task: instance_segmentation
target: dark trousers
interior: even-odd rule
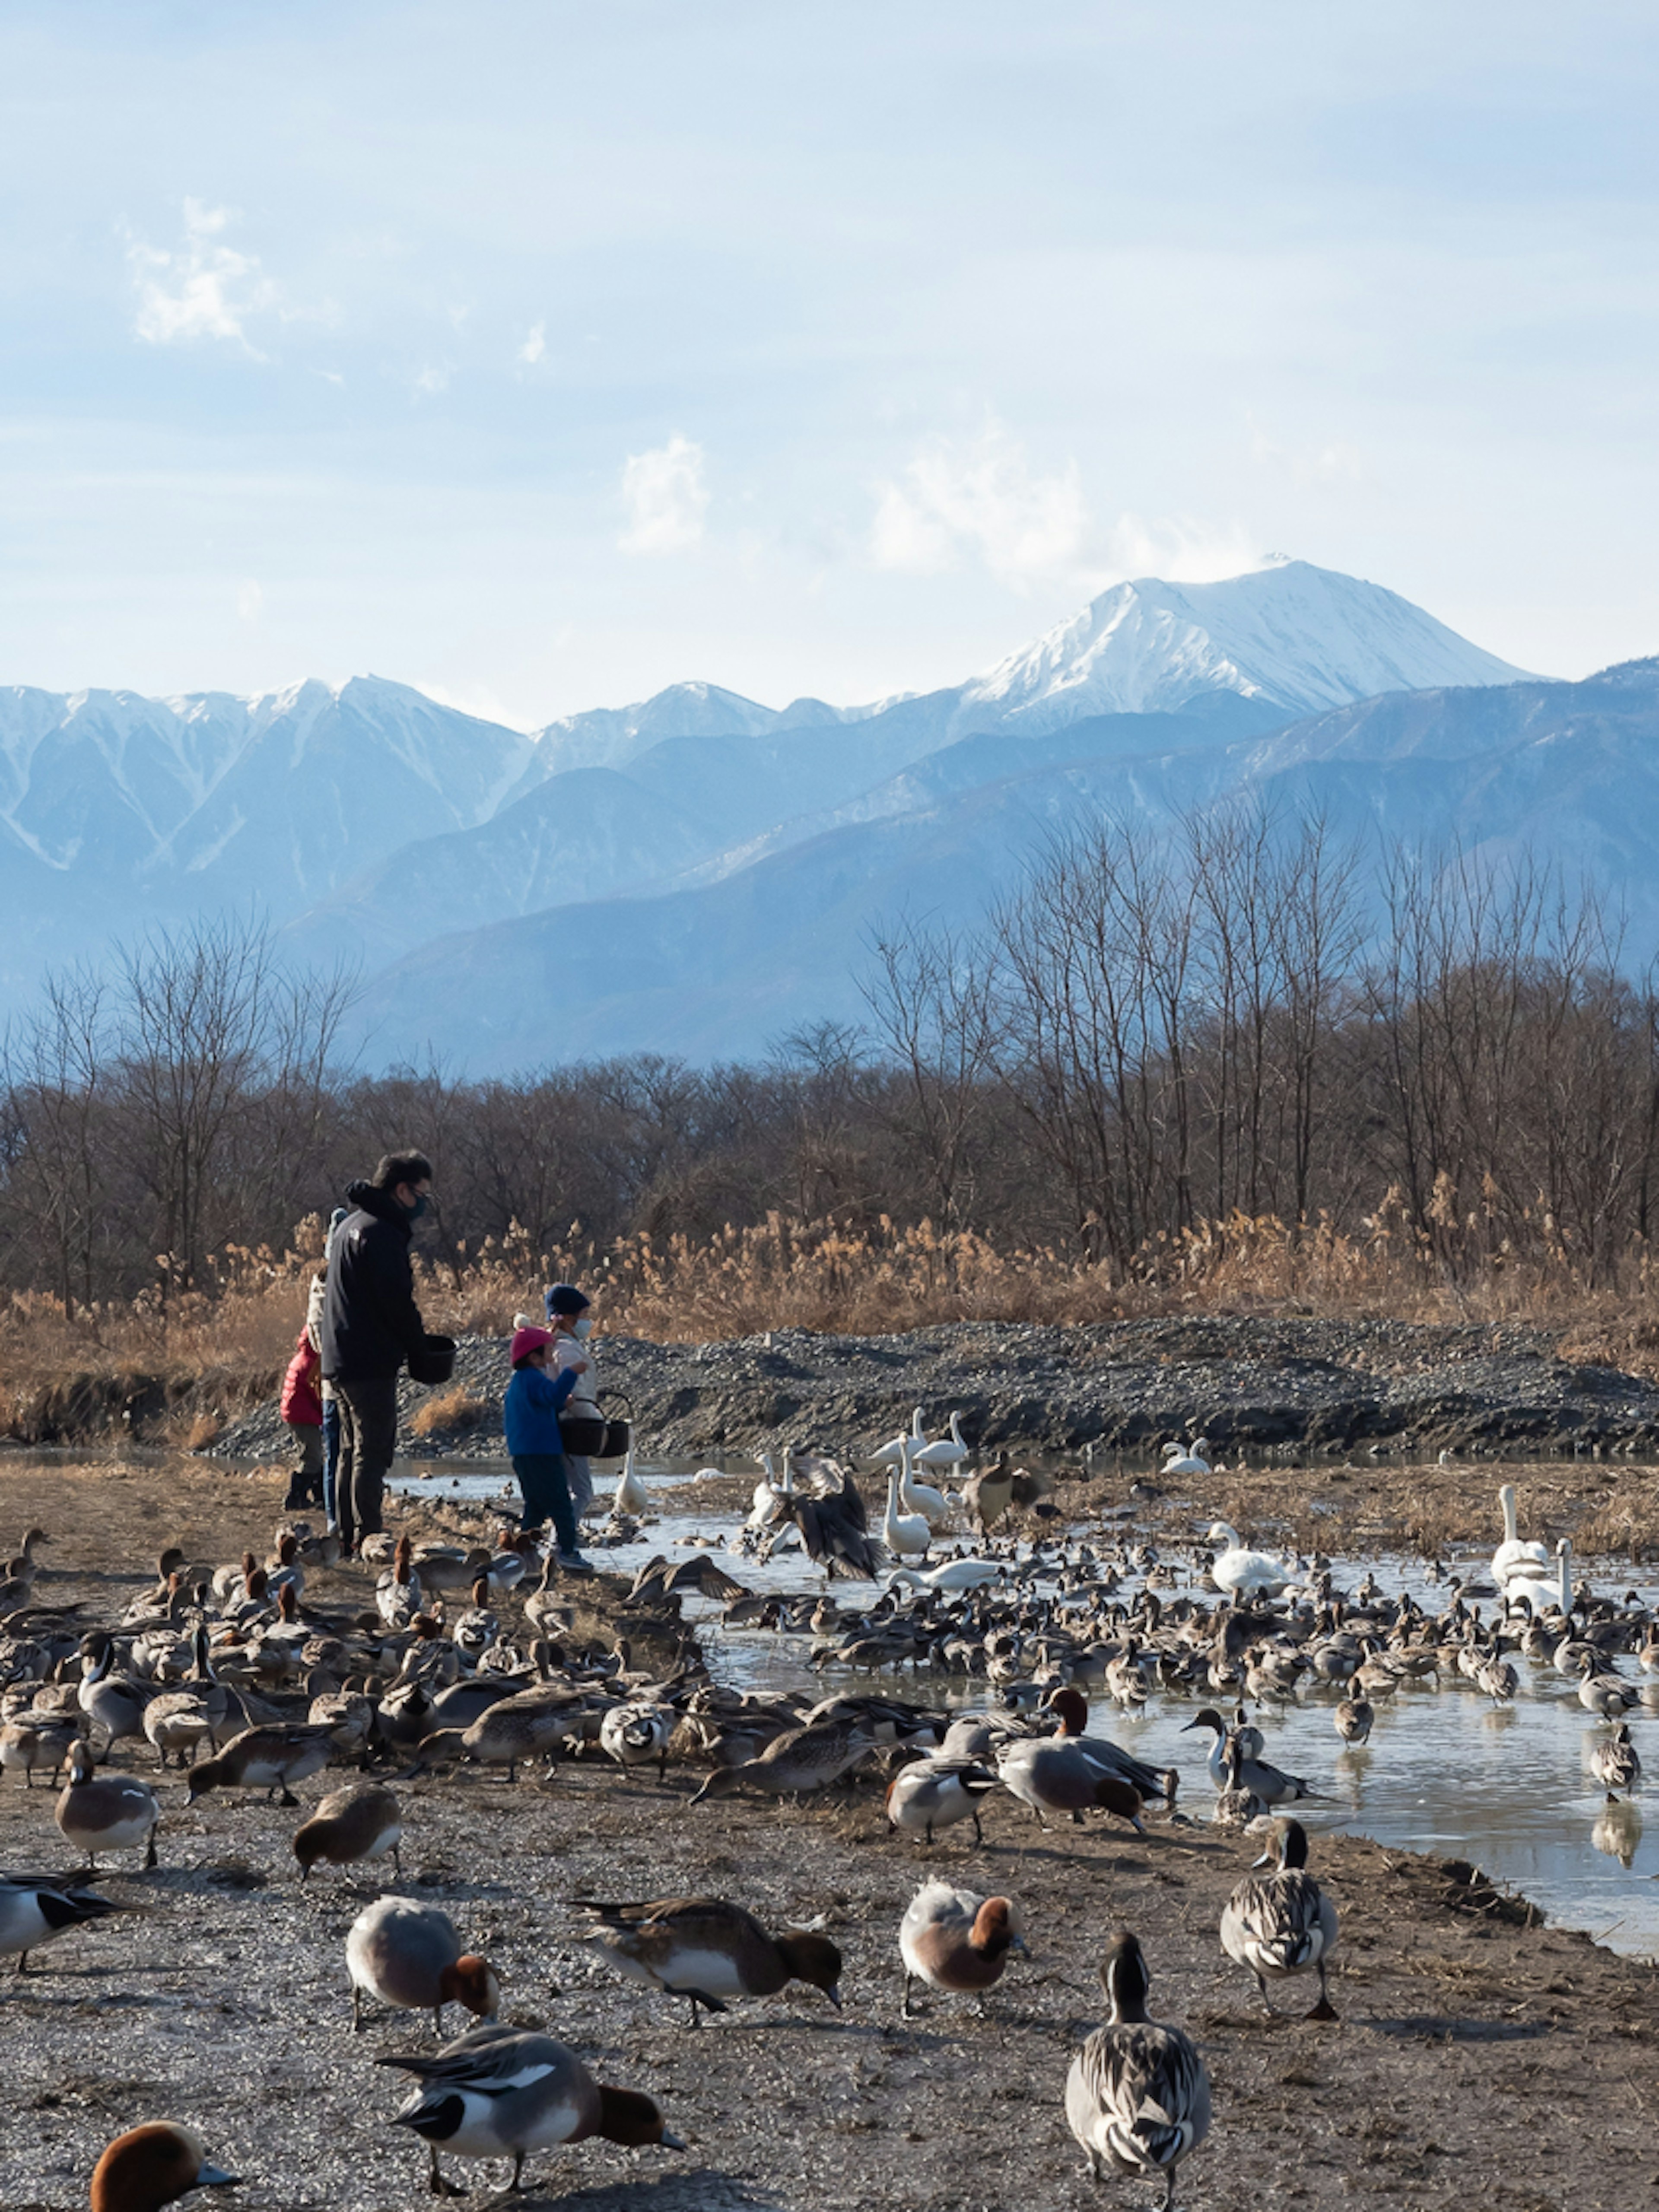
[[[398,1416],[396,1375],[368,1378],[336,1379],[333,1387],[340,1416],[340,1449],[336,1476],[336,1500],[343,1545],[347,1551],[355,1551],[367,1535],[380,1531],[385,1479],[395,1454]]]
[[[525,1502],[520,1527],[526,1529],[541,1526],[550,1516],[553,1522],[559,1552],[568,1554],[577,1549],[576,1523],[566,1475],[564,1456],[558,1454],[514,1455],[511,1462]]]

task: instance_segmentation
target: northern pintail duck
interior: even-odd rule
[[[386,1894],[365,1909],[353,1923],[346,1937],[347,1962],[352,1984],[353,2030],[362,2027],[362,1999],[364,1994],[394,2009],[431,2010],[437,2032],[441,2033],[443,2007],[453,2001],[487,2020],[494,2020],[500,2005],[500,1984],[494,1970],[480,1955],[465,1953],[453,1922],[440,1908]]]
[[[188,1802],[192,1805],[200,1796],[217,1787],[264,1788],[267,1800],[292,1807],[299,1802],[293,1793],[291,1784],[308,1778],[327,1764],[332,1752],[332,1731],[329,1727],[297,1723],[246,1728],[212,1758],[193,1765],[189,1773]]]
[[[887,1816],[893,1826],[908,1832],[923,1832],[927,1843],[932,1844],[935,1829],[971,1819],[976,1844],[983,1841],[978,1800],[998,1784],[998,1775],[973,1758],[950,1758],[937,1753],[903,1766],[887,1788],[886,1802]]]
[[[19,1876],[0,1877],[0,1955],[16,1954],[19,1972],[27,1972],[29,1952],[74,1929],[112,1914],[121,1909],[72,1877]]]
[[[304,1880],[319,1860],[340,1866],[373,1861],[390,1854],[400,1874],[401,1814],[398,1801],[391,1790],[379,1785],[365,1784],[328,1794],[318,1804],[312,1814],[295,1831],[291,1844]]]
[[[920,1887],[903,1916],[899,1932],[899,1946],[905,1970],[902,2011],[907,2018],[911,2013],[911,1984],[917,1978],[940,1991],[976,1995],[981,1999],[1000,1978],[1012,1949],[1025,1950],[1019,1909],[1006,1896],[985,1897],[933,1879]]]
[[[1109,2023],[1091,2034],[1072,2062],[1066,2088],[1066,2112],[1073,2134],[1086,2154],[1092,2179],[1103,2179],[1108,2172],[1164,2181],[1164,2212],[1170,2212],[1178,2163],[1204,2139],[1212,2118],[1208,2070],[1193,2042],[1181,2028],[1151,2021],[1146,2005],[1151,1983],[1137,1937],[1126,1929],[1113,1937],[1099,1971],[1110,2008]]]
[[[57,1823],[68,1841],[87,1853],[88,1864],[95,1867],[98,1855],[143,1842],[145,1845],[144,1869],[156,1865],[155,1833],[160,1816],[159,1801],[149,1785],[133,1776],[95,1773],[87,1743],[80,1741],[71,1749],[70,1780],[60,1795],[55,1810]]]
[[[620,1765],[629,1765],[654,1762],[658,1766],[659,1781],[665,1780],[669,1747],[679,1717],[672,1707],[660,1703],[639,1701],[613,1706],[603,1716],[599,1733],[600,1747]]]
[[[1321,1997],[1308,2018],[1326,2021],[1336,2019],[1327,1993],[1327,1960],[1337,1940],[1338,1917],[1334,1905],[1306,1869],[1308,1838],[1299,1821],[1288,1818],[1275,1823],[1275,1844],[1255,1863],[1258,1869],[1278,1858],[1273,1872],[1251,1875],[1237,1886],[1222,1915],[1219,1938],[1227,1954],[1253,1972],[1265,2007],[1273,2009],[1267,1994],[1267,1980],[1287,1978],[1312,1967],[1317,1973]]]
[[[1628,1725],[1620,1722],[1611,1735],[1597,1742],[1591,1750],[1591,1771],[1605,1789],[1607,1803],[1615,1803],[1618,1790],[1632,1791],[1640,1779],[1642,1770],[1639,1757],[1632,1741]]]
[[[1334,1723],[1336,1731],[1346,1745],[1357,1747],[1366,1743],[1375,1720],[1374,1707],[1366,1698],[1344,1698],[1334,1710]]]
[[[1218,1712],[1207,1707],[1184,1725],[1183,1732],[1205,1727],[1213,1730],[1213,1741],[1206,1763],[1218,1792],[1228,1787],[1242,1786],[1258,1797],[1266,1807],[1318,1796],[1308,1782],[1258,1758],[1241,1756],[1233,1772],[1227,1727]]]
[[[838,2008],[842,1954],[830,1940],[811,1930],[790,1930],[775,1939],[749,1911],[726,1900],[704,1896],[619,1905],[577,1900],[578,1908],[597,1917],[600,1927],[583,1940],[631,1978],[690,2002],[691,2026],[699,2024],[699,2008],[723,2012],[725,1998],[771,1996],[795,1979],[818,1987]]]
[[[210,2163],[199,2136],[174,2121],[149,2122],[125,2132],[107,2145],[93,2172],[90,2192],[90,2212],[158,2212],[198,2188],[234,2185],[240,2178]]]
[[[625,2145],[684,2149],[684,2142],[667,2130],[658,2106],[642,2094],[597,2083],[572,2051],[546,2035],[502,2027],[474,2028],[436,2054],[389,2055],[376,2061],[416,2075],[422,2085],[397,2114],[393,2124],[410,2128],[428,2142],[433,2193],[461,2194],[441,2175],[439,2148],[466,2160],[508,2157],[513,2160],[512,2191],[520,2189],[525,2158],[531,2153],[596,2136]]]
[[[712,1772],[689,1802],[693,1804],[750,1788],[771,1794],[807,1794],[837,1781],[875,1749],[875,1739],[866,1729],[851,1722],[839,1721],[783,1732],[754,1758]]]

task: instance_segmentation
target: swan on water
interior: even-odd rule
[[[921,1515],[933,1530],[940,1528],[949,1517],[950,1504],[944,1493],[929,1485],[915,1483],[910,1472],[915,1461],[911,1438],[900,1438],[903,1449],[899,1466],[899,1501],[905,1513]]]
[[[635,1471],[634,1463],[635,1451],[631,1441],[611,1500],[612,1510],[636,1517],[649,1510],[649,1492],[643,1480]]]
[[[1206,1541],[1222,1547],[1210,1569],[1212,1578],[1219,1588],[1230,1595],[1256,1594],[1276,1597],[1291,1581],[1291,1571],[1283,1561],[1262,1552],[1245,1547],[1237,1532],[1229,1524],[1218,1521],[1210,1527]]]
[[[1515,1485],[1507,1482],[1499,1488],[1498,1498],[1505,1534],[1492,1559],[1492,1575],[1501,1591],[1512,1577],[1538,1581],[1549,1574],[1553,1562],[1545,1545],[1537,1541],[1523,1542],[1519,1539]]]
[[[953,1411],[950,1417],[950,1436],[922,1445],[912,1451],[913,1464],[930,1468],[953,1468],[964,1464],[969,1455],[969,1449],[961,1436],[958,1413]]]
[[[902,1515],[899,1510],[898,1488],[900,1477],[898,1468],[890,1468],[888,1473],[887,1505],[881,1528],[882,1540],[894,1555],[927,1554],[933,1533],[925,1515]]]
[[[1210,1462],[1203,1455],[1210,1449],[1209,1439],[1200,1437],[1194,1439],[1189,1447],[1173,1440],[1164,1445],[1165,1461],[1160,1471],[1164,1476],[1206,1474],[1212,1471]]]

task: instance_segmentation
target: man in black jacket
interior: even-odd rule
[[[397,1376],[407,1359],[423,1347],[425,1328],[414,1297],[410,1246],[413,1226],[428,1208],[433,1169],[424,1156],[412,1151],[384,1156],[371,1181],[351,1182],[345,1194],[352,1210],[333,1236],[321,1333],[321,1370],[339,1403],[341,1434],[336,1491],[339,1529],[345,1554],[356,1556],[365,1536],[380,1531],[384,1483],[397,1447]]]

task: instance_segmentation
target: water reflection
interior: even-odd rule
[[[1471,1685],[1449,1672],[1441,1684],[1406,1682],[1395,1696],[1378,1702],[1369,1747],[1345,1747],[1333,1726],[1337,1691],[1258,1711],[1270,1760],[1312,1781],[1320,1796],[1297,1807],[1308,1826],[1345,1827],[1388,1844],[1471,1861],[1536,1901],[1551,1917],[1640,1956],[1659,1954],[1659,1843],[1646,1840],[1639,1807],[1607,1804],[1589,1767],[1590,1748],[1603,1731],[1577,1704],[1575,1680],[1516,1658],[1521,1686],[1514,1705],[1495,1707]],[[808,1690],[817,1698],[837,1686],[835,1672],[810,1666],[811,1638],[723,1627],[717,1607],[693,1597],[685,1608],[703,1635],[712,1670],[735,1686]],[[1158,1694],[1139,1716],[1117,1715],[1097,1699],[1092,1723],[1154,1764],[1182,1769],[1185,1808],[1201,1816],[1209,1804],[1209,1786],[1192,1736],[1181,1735],[1193,1706]],[[691,1534],[730,1541],[741,1524],[739,1516],[695,1517],[670,1510],[657,1515],[633,1545],[588,1547],[609,1567],[625,1573]],[[1423,1561],[1387,1558],[1333,1561],[1339,1583],[1352,1588],[1369,1567],[1389,1594],[1407,1589],[1432,1612],[1445,1604],[1445,1584],[1430,1585]],[[798,1551],[783,1551],[764,1567],[748,1557],[721,1560],[748,1588],[791,1593],[823,1589],[822,1575]],[[841,1681],[866,1690],[885,1679],[901,1693],[947,1706],[983,1703],[984,1684],[898,1676],[842,1675]],[[452,1477],[462,1495],[487,1498],[500,1492],[506,1469],[470,1463]],[[854,1608],[877,1595],[872,1583],[836,1583],[836,1597]],[[1645,1705],[1629,1718],[1638,1752],[1653,1715]],[[653,1487],[672,1508],[673,1480],[647,1472]],[[1659,1766],[1659,1730],[1645,1763]],[[1644,1584],[1643,1600],[1659,1601],[1659,1590]]]

